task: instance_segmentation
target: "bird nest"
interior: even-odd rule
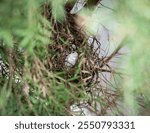
[[[63,22],[56,21],[52,15],[52,11],[49,5],[44,5],[44,16],[51,22],[52,26],[52,35],[50,39],[54,41],[48,46],[49,57],[47,57],[47,62],[45,63],[46,67],[49,71],[64,73],[60,76],[73,84],[82,84],[79,88],[85,92],[88,97],[87,101],[77,103],[77,106],[80,107],[85,105],[89,110],[94,112],[97,115],[102,115],[106,114],[108,110],[112,108],[117,107],[116,101],[118,94],[114,88],[110,80],[102,73],[108,73],[111,78],[117,73],[109,64],[110,61],[118,55],[121,48],[121,46],[115,49],[112,53],[108,55],[108,51],[104,51],[101,47],[99,40],[95,37],[93,37],[93,42],[92,41],[90,46],[88,42],[89,37],[85,34],[81,27],[78,27],[75,20],[76,20],[77,16],[76,14],[70,14],[70,10],[72,9],[72,6],[68,4],[65,5],[66,16]],[[67,67],[65,63],[67,56],[75,50],[78,54],[78,58],[75,64],[71,67]],[[96,42],[100,45],[95,49],[92,44],[92,43]],[[98,56],[102,51],[106,54],[103,56]]]

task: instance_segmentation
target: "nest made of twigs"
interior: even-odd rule
[[[92,98],[88,100],[89,104],[93,108],[93,99],[95,96],[99,97],[99,93],[100,93],[104,96],[101,96],[101,100],[105,101],[105,103],[102,108],[101,108],[97,114],[97,115],[104,114],[105,114],[107,109],[111,106],[116,106],[116,103],[115,103],[117,95],[114,91],[110,92],[110,90],[109,90],[101,84],[101,80],[99,76],[99,73],[107,72],[113,75],[114,74],[114,70],[109,66],[109,62],[112,58],[116,56],[121,48],[121,46],[116,49],[113,53],[108,56],[106,51],[106,55],[102,57],[100,57],[98,52],[97,51],[101,52],[102,51],[101,47],[97,48],[98,49],[93,49],[92,45],[89,45],[87,40],[89,40],[87,36],[78,25],[77,25],[75,20],[77,16],[76,14],[70,14],[70,11],[72,7],[69,3],[65,5],[66,17],[63,22],[59,22],[54,19],[52,15],[52,11],[50,6],[48,5],[44,5],[44,14],[48,20],[52,23],[52,29],[53,27],[51,39],[54,42],[48,46],[49,55],[50,55],[47,59],[47,65],[46,63],[47,68],[49,71],[58,72],[65,72],[65,75],[62,76],[67,80],[72,77],[76,75],[78,77],[77,79],[73,81],[77,84],[83,84],[84,88],[83,88],[85,92],[90,94]],[[65,61],[66,57],[72,50],[71,45],[74,44],[79,55],[78,60],[75,65],[71,68],[68,69],[65,65]],[[105,82],[110,82],[106,80]],[[76,70],[79,68],[79,71]],[[96,38],[94,38],[97,42]],[[97,110],[94,109],[96,112]],[[110,87],[110,85],[107,86]],[[105,68],[107,67],[108,69]],[[96,95],[95,93],[96,90]]]

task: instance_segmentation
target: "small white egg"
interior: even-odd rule
[[[73,52],[71,53],[66,57],[65,61],[65,65],[68,67],[73,67],[75,64],[78,58],[78,53],[77,52]]]

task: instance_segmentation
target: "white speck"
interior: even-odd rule
[[[78,58],[78,53],[76,52],[74,52],[70,54],[66,57],[65,61],[65,65],[68,67],[73,67],[75,64]]]
[[[77,48],[75,44],[72,44],[71,47],[75,50]]]

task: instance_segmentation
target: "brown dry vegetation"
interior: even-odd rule
[[[121,75],[108,64],[114,58],[119,55],[119,52],[122,47],[121,44],[112,54],[108,55],[107,50],[105,56],[100,57],[98,52],[105,51],[101,47],[99,41],[94,37],[93,44],[96,40],[100,45],[97,49],[93,49],[92,45],[89,47],[88,40],[88,36],[85,32],[83,27],[76,23],[79,16],[76,14],[70,14],[70,10],[72,9],[72,5],[67,3],[65,6],[66,15],[64,21],[60,22],[54,19],[52,15],[52,11],[50,5],[44,5],[43,7],[44,11],[43,14],[52,24],[52,34],[51,38],[53,41],[48,47],[48,51],[49,55],[46,60],[44,65],[48,71],[52,71],[54,73],[58,72],[63,73],[61,76],[66,83],[65,84],[69,90],[73,85],[77,86],[73,89],[78,90],[73,93],[79,93],[80,98],[80,91],[84,92],[88,97],[86,101],[88,104],[87,108],[88,108],[92,111],[97,115],[104,115],[108,113],[106,112],[112,108],[117,108],[117,103],[116,103],[119,93],[117,89],[117,84],[113,90],[114,86],[102,73],[109,73],[112,79],[116,74]],[[78,60],[75,66],[71,68],[67,68],[65,65],[65,59],[68,54],[72,51],[72,44],[76,45],[79,56]],[[61,84],[61,80],[57,80],[57,84]],[[68,107],[72,104],[77,101],[72,101]],[[76,100],[79,102],[77,106],[80,106],[80,100]],[[99,76],[100,74],[104,76],[104,79]],[[107,87],[102,84],[107,83]],[[101,109],[98,109],[98,106],[101,106]]]

